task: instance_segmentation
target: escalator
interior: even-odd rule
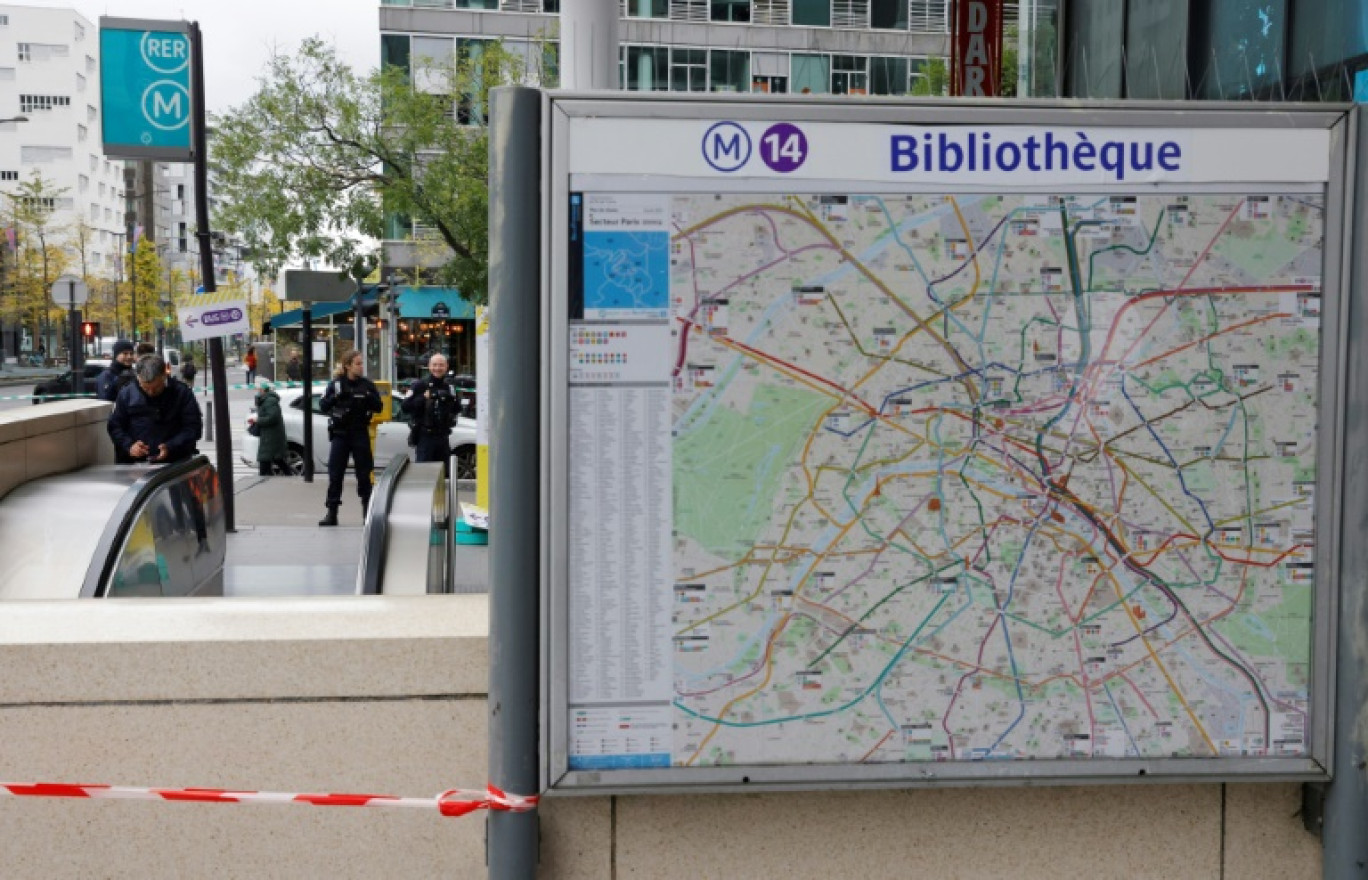
[[[363,540],[356,589],[357,595],[415,595],[451,592],[454,560],[455,483],[447,479],[441,462],[412,463],[407,456],[395,456],[376,481],[363,530]]]
[[[222,595],[226,537],[223,499],[218,474],[205,456],[197,456],[187,461],[158,467],[138,465],[99,465],[22,484],[0,499],[0,600]]]

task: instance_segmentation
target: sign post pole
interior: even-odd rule
[[[189,27],[192,73],[192,131],[194,167],[196,222],[204,290],[207,295],[215,292],[216,287],[207,192],[207,142],[204,101],[203,50],[201,33],[197,22],[190,22]],[[211,381],[214,387],[212,406],[215,420],[220,426],[220,437],[215,441],[216,465],[223,485],[223,499],[227,532],[235,532],[235,512],[232,479],[232,437],[227,395],[227,381],[222,336],[215,335],[208,340]]]
[[[83,392],[83,369],[84,361],[80,330],[82,318],[79,307],[86,303],[89,293],[88,288],[80,277],[70,274],[64,274],[54,281],[50,289],[50,294],[55,305],[68,311],[67,341],[70,366],[73,372],[73,390],[77,395]]]

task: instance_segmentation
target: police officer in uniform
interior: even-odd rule
[[[414,383],[402,404],[403,410],[409,415],[416,442],[414,459],[418,462],[448,462],[450,454],[450,435],[457,420],[459,409],[458,391],[447,381],[448,361],[444,355],[433,353],[428,362],[430,376]]]
[[[343,356],[320,401],[320,410],[329,416],[330,449],[328,463],[329,480],[326,498],[327,513],[319,526],[337,526],[343,480],[349,457],[354,464],[363,514],[368,506],[372,489],[371,478],[374,463],[368,430],[372,415],[381,412],[383,406],[377,387],[363,375],[364,365],[361,351],[354,349]]]

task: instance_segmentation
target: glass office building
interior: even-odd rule
[[[1313,3],[1282,0],[1121,0],[1105,3],[1069,0],[1063,15],[1064,74],[1061,91],[1072,98],[1309,101],[1349,100],[1368,91],[1368,0],[1317,0]]]

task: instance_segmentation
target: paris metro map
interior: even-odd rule
[[[599,216],[617,218],[585,241],[585,303],[571,326],[571,517],[624,523],[621,548],[635,567],[621,583],[589,586],[606,544],[571,541],[571,768],[1049,759],[1308,755],[1324,197],[1302,193],[1148,193],[1119,195],[599,195]],[[575,469],[577,433],[616,418],[635,426],[583,454],[626,454],[643,477],[606,486]],[[644,293],[668,256],[668,309]],[[654,502],[627,486],[655,486],[664,499]],[[632,303],[651,307],[634,323]]]

